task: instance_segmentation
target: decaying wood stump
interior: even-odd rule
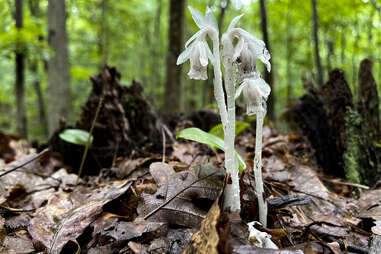
[[[331,136],[326,113],[324,107],[319,91],[314,89],[311,87],[306,88],[310,91],[296,101],[291,112],[292,121],[295,121],[302,131],[304,135],[308,138],[313,148],[314,148],[317,162],[322,168],[328,171],[333,171],[338,168],[340,168],[340,164],[341,160],[336,160],[341,157],[336,147],[335,140],[331,138],[326,138]],[[306,82],[304,86],[308,86]]]
[[[359,76],[359,100],[357,106],[362,118],[365,122],[373,138],[377,139],[381,139],[380,132],[380,121],[379,100],[379,96],[376,83],[372,73],[372,63],[369,59],[365,59],[360,63]]]
[[[162,151],[162,138],[158,118],[150,105],[143,96],[143,87],[137,82],[133,81],[132,85],[128,87],[120,83],[121,74],[116,69],[105,66],[101,73],[90,78],[93,86],[91,92],[85,105],[83,106],[80,119],[77,123],[75,128],[82,129],[88,131],[90,130],[100,99],[103,98],[103,102],[92,134],[94,138],[93,144],[89,152],[85,165],[85,174],[98,174],[99,170],[105,167],[110,168],[115,154],[122,156],[128,156],[133,150],[137,154]],[[62,129],[57,132],[57,136],[52,138],[50,143],[54,150],[60,152],[75,172],[78,169],[84,148],[67,143],[57,138]]]
[[[381,176],[381,155],[376,150],[373,144],[378,134],[372,133],[379,133],[378,100],[377,89],[371,71],[371,64],[369,60],[362,61],[360,72],[360,92],[358,106],[358,112],[353,99],[352,93],[344,77],[344,71],[337,69],[330,72],[329,79],[323,86],[321,90],[309,88],[308,93],[299,99],[292,110],[292,114],[293,118],[303,132],[309,139],[316,152],[317,161],[327,173],[339,177],[346,177],[349,181],[371,185],[375,184]]]

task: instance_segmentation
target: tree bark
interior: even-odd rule
[[[176,65],[177,58],[182,51],[183,47],[185,8],[185,4],[186,0],[170,0],[169,17],[169,28],[168,32],[169,36],[166,70],[166,78],[164,98],[164,111],[169,114],[175,114],[183,111],[184,107],[183,102],[184,93],[184,89],[182,79],[182,67]]]
[[[15,60],[15,75],[16,77],[15,84],[16,105],[17,109],[16,118],[17,134],[24,138],[27,138],[27,120],[25,106],[25,90],[24,86],[25,80],[25,59],[23,51],[23,47],[22,43],[18,40],[16,45]],[[23,0],[15,0],[15,18],[16,26],[18,33],[19,33],[23,26]]]
[[[48,92],[47,90],[48,98],[48,125],[49,135],[52,135],[59,126],[59,122],[62,118],[66,120],[71,116],[71,102],[70,79],[69,67],[68,48],[68,41],[66,27],[65,0],[48,0],[48,42],[53,51],[52,55],[48,62]]]
[[[321,62],[319,46],[318,27],[318,15],[317,4],[317,0],[312,0],[313,18],[313,34],[315,49],[315,58],[317,69],[317,80],[320,87],[323,86],[323,74]]]
[[[267,17],[267,13],[265,0],[260,0],[261,25],[263,37],[264,41],[269,52],[271,53],[271,50],[269,37],[268,32]],[[275,95],[274,91],[269,95],[267,106],[268,104],[267,112],[268,110],[268,117],[270,120],[274,120],[275,118],[274,106],[275,104]],[[266,69],[264,72],[264,78],[271,88],[273,91],[273,71],[269,72],[268,73]],[[272,66],[272,59],[270,59],[270,62]]]

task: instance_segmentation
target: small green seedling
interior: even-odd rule
[[[60,138],[65,141],[69,143],[76,144],[76,145],[85,146],[88,144],[89,137],[90,135],[90,143],[89,141],[90,147],[93,141],[93,137],[89,134],[89,132],[79,129],[67,129],[60,133],[59,136]]]

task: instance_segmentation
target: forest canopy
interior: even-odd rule
[[[327,81],[329,71],[335,68],[342,68],[354,95],[358,97],[358,72],[361,59],[368,58],[373,61],[373,71],[376,82],[380,87],[381,81],[381,3],[374,0],[347,0],[333,1],[327,0],[307,1],[285,0],[266,0],[269,49],[272,57],[273,93],[275,119],[280,117],[287,108],[288,103],[304,93],[302,77],[319,84],[318,69],[315,58],[313,1],[317,4],[318,35],[319,51],[323,81]],[[169,0],[131,0],[125,1],[97,0],[66,1],[65,8],[69,71],[69,80],[71,91],[72,112],[68,121],[72,123],[78,119],[81,107],[86,101],[91,89],[90,76],[99,72],[105,64],[116,67],[122,73],[122,83],[129,85],[134,79],[143,84],[145,95],[153,105],[160,109],[164,106],[169,22]],[[46,119],[44,125],[41,109],[38,103],[49,101],[47,93],[49,60],[54,53],[48,40],[49,36],[48,0],[0,0],[0,101],[0,129],[7,133],[19,134],[16,128],[16,111],[15,72],[18,53],[24,55],[25,79],[25,105],[28,139],[47,140]],[[263,39],[260,0],[245,0],[240,10],[228,0],[189,0],[185,3],[203,11],[210,6],[221,25],[221,31],[225,31],[231,19],[241,13],[245,13],[240,25],[259,38]],[[210,91],[212,81],[199,81],[189,80],[185,75],[189,68],[189,64],[183,67],[184,98],[183,105],[184,113],[189,113],[197,109],[213,106],[214,101]],[[189,12],[185,10],[184,41],[197,30]],[[21,3],[22,11],[22,26],[17,26],[17,3]]]

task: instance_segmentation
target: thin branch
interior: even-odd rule
[[[28,164],[34,161],[42,156],[49,151],[49,148],[47,148],[42,151],[26,162],[9,170],[4,172],[1,175],[0,173],[0,177],[2,177],[18,169],[23,167]]]
[[[90,142],[93,131],[101,108],[103,101],[103,99],[105,98],[101,97],[98,104],[96,111],[95,116],[92,123],[89,134],[87,142],[80,166],[79,170],[76,184],[78,184],[83,168],[85,160],[87,156],[88,150],[90,146]]]

